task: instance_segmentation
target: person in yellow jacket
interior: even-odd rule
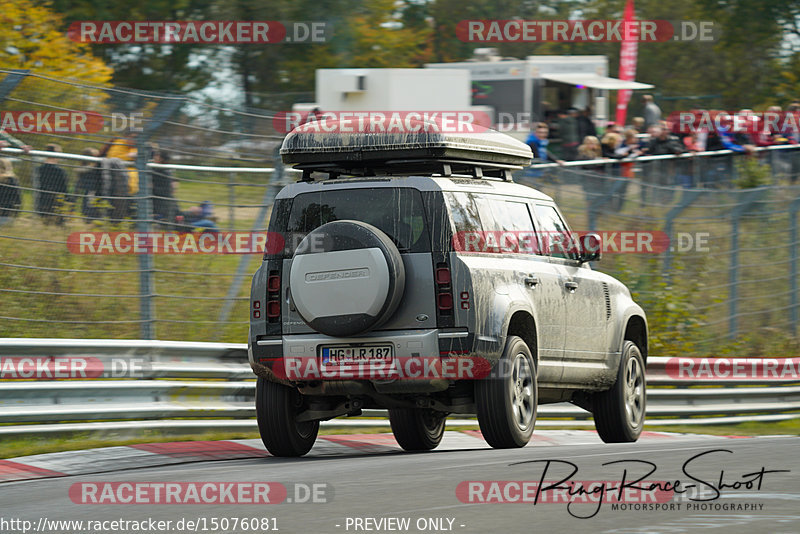
[[[104,149],[101,153],[101,157],[113,158],[117,158],[133,165],[128,165],[128,185],[129,195],[133,196],[138,192],[139,186],[138,172],[135,167],[135,163],[137,155],[137,150],[135,145],[135,141],[128,138],[118,137],[113,139]]]

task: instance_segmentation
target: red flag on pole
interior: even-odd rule
[[[619,75],[619,79],[626,81],[635,81],[639,31],[638,25],[633,24],[634,18],[634,4],[633,0],[627,0],[624,12],[623,21],[623,40],[621,45]],[[632,91],[628,89],[618,90],[617,98],[616,119],[616,125],[624,126],[626,121],[627,107],[630,100]]]

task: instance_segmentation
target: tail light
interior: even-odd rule
[[[279,271],[275,270],[276,271],[269,271],[267,282],[267,292],[266,315],[269,322],[275,323],[280,321],[281,309],[280,295],[281,293],[281,281]]]
[[[451,315],[453,311],[452,280],[450,269],[446,263],[443,262],[436,265],[435,278],[437,297],[437,307],[439,315]]]

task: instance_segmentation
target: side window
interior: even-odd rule
[[[534,226],[526,204],[522,202],[518,202],[506,200],[491,199],[489,202],[495,219],[500,229],[507,231],[534,231]]]
[[[527,204],[494,196],[479,196],[475,199],[482,222],[488,249],[511,253],[539,254],[540,248],[537,238],[534,225]]]
[[[549,251],[549,255],[552,257],[577,260],[578,258],[571,233],[553,206],[537,204],[534,207],[534,212],[540,228],[540,236],[543,242],[543,247],[545,251]]]
[[[454,230],[456,233],[465,232],[479,232],[482,230],[481,221],[473,199],[472,195],[466,193],[450,192],[445,192],[444,194],[454,225]]]

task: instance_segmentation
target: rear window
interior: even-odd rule
[[[389,236],[401,252],[430,252],[430,237],[424,214],[422,198],[419,190],[407,188],[366,188],[331,190],[297,195],[292,203],[287,230],[290,234],[294,234],[292,242],[299,243],[298,236],[304,236],[316,228],[329,222],[340,220],[358,220],[377,227]]]

